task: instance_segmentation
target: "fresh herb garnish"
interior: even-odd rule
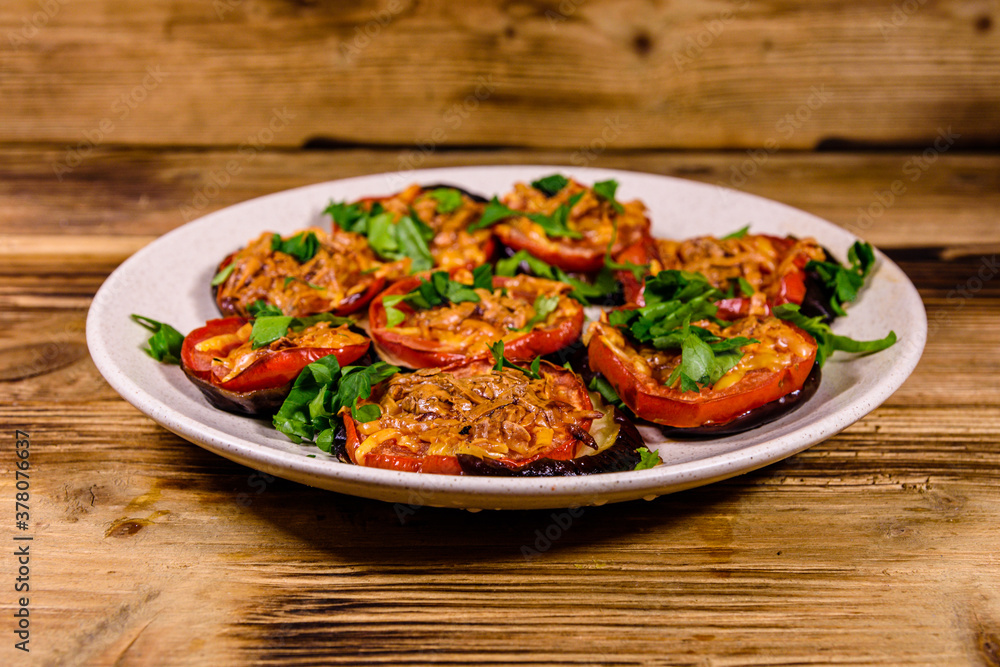
[[[230,275],[232,274],[236,267],[235,257],[229,264],[218,272],[213,278],[211,282],[211,286],[216,286],[220,285],[227,280]]]
[[[526,323],[523,327],[515,330],[519,332],[526,332],[531,330],[536,325],[545,321],[549,314],[556,310],[559,302],[559,295],[537,295],[533,305],[535,313]]]
[[[486,205],[482,217],[477,221],[468,227],[469,231],[473,231],[487,227],[501,220],[512,217],[525,217],[538,224],[549,237],[561,237],[577,239],[583,238],[581,233],[568,227],[569,212],[585,193],[581,192],[570,197],[567,203],[559,205],[551,215],[513,210],[502,204],[496,196]]]
[[[501,371],[505,368],[517,370],[521,372],[531,379],[541,379],[540,368],[541,357],[536,357],[527,369],[516,365],[509,361],[504,355],[504,344],[503,340],[499,340],[489,347],[495,362],[494,370]]]
[[[536,181],[532,181],[531,185],[538,190],[550,197],[555,195],[568,185],[569,180],[560,174],[552,174],[552,175],[544,177]]]
[[[666,384],[671,387],[679,380],[681,391],[700,391],[701,386],[712,385],[739,363],[743,356],[742,347],[760,341],[744,337],[723,338],[714,335],[706,329],[688,326],[683,328],[685,332],[680,343],[682,353],[681,362],[669,376]]]
[[[624,213],[624,206],[615,199],[616,192],[619,184],[616,180],[609,180],[595,183],[592,189],[595,194],[611,204],[613,209],[618,213]]]
[[[434,260],[430,253],[428,244],[435,236],[435,232],[412,211],[395,222],[393,213],[386,212],[379,202],[374,203],[366,212],[361,205],[331,202],[324,212],[331,215],[335,224],[345,230],[360,234],[366,237],[372,250],[383,260],[394,261],[407,258],[411,259],[410,274],[428,270],[434,266]]]
[[[487,264],[478,266],[473,272],[473,281],[471,285],[451,280],[447,272],[441,271],[432,273],[430,280],[423,280],[416,288],[404,294],[385,296],[382,301],[386,311],[388,327],[396,326],[405,319],[405,314],[395,306],[402,302],[406,302],[415,309],[428,309],[449,303],[473,302],[477,303],[481,300],[475,289],[493,290],[492,268]]]
[[[367,219],[372,215],[370,211],[365,211],[360,204],[348,204],[345,202],[337,203],[332,201],[323,212],[330,215],[336,225],[346,231],[365,234],[367,230]]]
[[[462,204],[462,195],[457,189],[451,188],[436,188],[428,193],[429,196],[437,201],[437,205],[436,209],[438,213],[445,214],[450,213],[458,209]]]
[[[380,361],[370,366],[350,366],[342,368],[334,355],[329,355],[305,367],[296,379],[288,396],[273,419],[274,427],[293,442],[312,441],[323,451],[331,452],[335,432],[341,421],[339,414],[342,408],[349,407],[353,419],[360,422],[372,421],[382,416],[379,407],[374,404],[358,405],[359,400],[370,398],[373,386],[398,372],[399,368]]]
[[[608,403],[614,405],[620,409],[624,409],[624,403],[608,380],[602,374],[595,374],[588,384],[588,389],[595,391]]]
[[[636,449],[636,451],[640,456],[640,460],[633,469],[635,470],[642,470],[652,468],[662,462],[660,457],[658,451],[649,449],[643,446]]]
[[[753,287],[743,276],[739,276],[736,280],[741,293],[746,297],[751,297],[755,293],[755,289]]]
[[[320,245],[319,241],[314,232],[300,232],[287,239],[282,239],[281,235],[276,233],[272,235],[271,244],[271,250],[275,252],[282,252],[295,258],[299,263],[303,263],[313,258],[319,249]]]
[[[747,233],[750,227],[749,224],[735,231],[721,237],[720,236],[720,240],[742,239]]]
[[[612,219],[612,225],[613,229],[611,238],[605,249],[604,258],[605,267],[610,270],[625,270],[631,272],[636,281],[641,282],[650,269],[650,264],[637,265],[631,262],[617,262],[612,260],[611,252],[617,239],[618,226],[617,219]]]
[[[250,315],[251,319],[266,316],[280,316],[284,314],[279,308],[264,301],[265,300],[258,299],[247,308]]]
[[[148,347],[142,348],[145,353],[159,362],[180,364],[181,348],[185,337],[171,326],[133,313],[130,318],[154,334],[148,340]]]
[[[843,309],[842,304],[853,301],[857,298],[858,293],[875,264],[875,255],[871,244],[859,241],[852,245],[848,252],[849,267],[845,267],[835,262],[810,261],[805,267],[807,271],[814,271],[828,290],[832,292],[830,300],[831,309],[839,316],[844,316],[848,313]]]
[[[539,259],[524,250],[519,250],[513,256],[498,261],[496,265],[496,275],[505,276],[514,276],[522,263],[526,265],[532,274],[538,277],[559,281],[569,285],[574,289],[568,295],[586,306],[593,300],[600,300],[616,292],[619,286],[612,273],[605,267],[597,275],[593,284],[570,276],[566,272]]]
[[[302,318],[272,314],[268,311],[267,315],[259,315],[254,319],[250,338],[252,349],[258,349],[284,337],[290,331],[300,331],[321,322],[329,322],[337,326],[354,323],[350,318],[334,316],[328,312]]]
[[[300,282],[315,290],[326,290],[327,288],[307,281],[299,277],[295,276],[287,276],[284,280],[283,284],[283,288],[287,288],[292,282]]]
[[[830,326],[822,321],[822,316],[808,317],[801,313],[799,305],[793,304],[783,304],[773,308],[773,315],[790,322],[809,333],[816,341],[818,345],[816,361],[821,368],[828,357],[835,351],[843,351],[851,353],[871,353],[883,350],[893,345],[898,340],[893,330],[884,339],[868,341],[858,341],[846,336],[835,335]]]

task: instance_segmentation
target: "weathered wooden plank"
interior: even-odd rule
[[[100,149],[59,183],[52,171],[60,153],[46,148],[4,148],[0,152],[0,232],[6,234],[119,237],[160,235],[195,217],[247,199],[298,186],[357,175],[399,170],[405,151],[346,150],[291,153],[278,151],[259,152],[248,159],[237,151],[167,151]],[[763,156],[746,151],[709,153],[605,152],[594,156],[591,166],[628,169],[680,177],[750,192],[796,206],[841,225],[883,247],[921,246],[954,247],[1000,244],[1000,158],[990,155],[942,155],[913,181],[906,168],[920,154],[908,151],[884,154],[803,154],[785,150]],[[571,151],[441,151],[428,155],[421,167],[461,166],[487,164],[565,164],[568,171],[577,160]],[[0,237],[0,256],[7,262],[26,262],[9,240]],[[119,258],[140,240],[117,238],[108,248]],[[40,248],[30,253],[32,263],[54,251]],[[221,176],[234,159],[238,168],[227,181]],[[891,194],[896,180],[906,189],[900,194]]]
[[[352,144],[556,146],[576,149],[611,142],[620,147],[752,147],[812,148],[824,141],[844,140],[928,146],[949,126],[965,145],[996,141],[1000,51],[994,4],[965,0],[853,3],[844,0],[695,3],[543,1],[511,4],[497,0],[474,5],[404,0],[290,3],[282,0],[154,1],[137,8],[117,0],[14,0],[0,8],[0,66],[5,112],[0,141],[51,141],[67,145],[62,162],[67,170],[95,144],[144,143],[165,145],[261,144],[298,147],[312,140]]]

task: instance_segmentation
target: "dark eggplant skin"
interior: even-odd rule
[[[644,445],[644,440],[632,423],[624,413],[615,408],[613,419],[621,427],[615,443],[609,448],[600,453],[571,460],[540,459],[518,468],[512,468],[497,462],[465,454],[457,455],[463,474],[481,476],[532,477],[574,476],[633,470],[642,457],[636,450]]]
[[[194,375],[182,364],[182,369],[187,377],[203,394],[211,405],[219,409],[236,414],[257,417],[269,417],[277,413],[292,387],[291,381],[279,387],[257,390],[249,392],[236,392],[219,387]]]
[[[811,398],[817,391],[821,381],[821,369],[815,363],[802,388],[764,405],[750,410],[724,424],[691,428],[681,428],[657,425],[663,434],[674,440],[702,440],[730,436],[753,430],[793,412]]]
[[[479,194],[471,192],[461,187],[449,184],[434,183],[436,184],[422,185],[420,186],[422,190],[428,191],[441,188],[444,189],[453,189],[458,191],[478,203],[486,203],[490,200]]]
[[[837,316],[830,306],[830,301],[834,294],[834,290],[826,285],[820,278],[817,272],[810,270],[806,272],[805,282],[806,292],[800,307],[800,312],[809,317],[821,316],[823,323],[832,323]],[[826,261],[838,264],[841,264],[826,247],[820,246],[826,256]]]

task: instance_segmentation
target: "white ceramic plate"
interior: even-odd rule
[[[177,367],[156,363],[141,351],[148,333],[128,318],[134,312],[168,323],[185,333],[218,316],[208,285],[221,258],[266,230],[287,234],[312,224],[330,225],[321,213],[329,201],[388,194],[412,183],[451,183],[488,196],[509,190],[516,181],[527,181],[558,171],[588,184],[611,178],[619,180],[618,199],[641,198],[648,207],[656,236],[679,238],[708,234],[721,235],[750,224],[752,232],[815,238],[842,259],[856,238],[835,225],[782,204],[719,187],[643,173],[549,166],[513,166],[440,169],[368,176],[319,184],[274,194],[220,210],[172,231],[129,258],[109,277],[95,297],[88,316],[87,339],[92,357],[103,376],[124,398],[165,428],[219,455],[270,474],[333,491],[394,502],[466,508],[552,508],[650,498],[732,477],[786,458],[841,431],[877,407],[899,387],[917,365],[926,339],[926,317],[919,295],[904,273],[881,253],[869,285],[834,331],[860,339],[882,338],[891,328],[899,335],[899,343],[885,351],[859,359],[839,352],[826,364],[818,393],[798,410],[755,431],[705,442],[674,442],[650,427],[642,431],[650,446],[658,449],[664,464],[649,470],[603,474],[574,478],[486,478],[432,475],[365,468],[341,463],[311,445],[294,445],[264,422],[212,409]]]

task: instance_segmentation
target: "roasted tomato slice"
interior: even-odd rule
[[[511,360],[530,360],[537,356],[557,352],[580,338],[584,317],[583,307],[567,295],[572,288],[561,282],[522,275],[513,277],[493,277],[494,290],[475,289],[479,302],[450,303],[426,310],[416,310],[403,301],[395,306],[406,318],[396,326],[388,327],[384,297],[409,293],[419,285],[423,278],[413,277],[397,282],[374,299],[369,310],[370,333],[381,356],[391,363],[412,368],[447,366],[490,357],[489,344],[504,340],[506,357]],[[534,309],[539,296],[548,299],[552,308],[545,316]],[[468,272],[454,272],[455,279],[471,285]]]
[[[605,322],[594,323],[589,331],[588,355],[591,369],[602,374],[612,385],[626,405],[640,418],[660,424],[677,427],[696,427],[724,424],[752,409],[762,406],[802,387],[814,364],[817,347],[814,338],[797,327],[779,318],[748,316],[723,329],[709,322],[696,323],[723,338],[743,336],[761,341],[744,346],[742,360],[711,387],[702,387],[700,391],[684,391],[665,384],[680,360],[680,352],[635,345],[618,329]]]
[[[275,234],[265,233],[242,249],[225,258],[218,269],[224,279],[213,290],[217,305],[222,315],[249,316],[249,306],[260,300],[280,308],[285,315],[300,317],[327,312],[343,316],[364,307],[384,285],[389,266],[378,261],[364,236],[336,228],[330,233],[314,227],[278,240],[283,241],[314,236],[316,240],[313,246],[294,254],[275,248]]]
[[[812,238],[801,240],[764,235],[746,234],[739,238],[720,239],[712,237],[698,237],[683,241],[646,239],[627,248],[615,257],[616,261],[650,265],[650,276],[664,270],[681,270],[703,274],[714,287],[723,290],[733,289],[736,295],[741,295],[738,279],[743,278],[754,290],[753,296],[738,296],[718,302],[719,318],[732,319],[748,315],[769,315],[772,307],[785,303],[801,304],[806,293],[806,265],[811,260],[825,260],[826,254]],[[630,271],[619,271],[618,278],[622,282],[627,303],[643,305],[643,286]]]
[[[612,253],[616,253],[648,236],[650,225],[644,204],[637,200],[621,204],[625,210],[617,212],[612,204],[595,194],[592,190],[573,180],[569,180],[568,184],[552,196],[530,185],[519,183],[503,199],[504,204],[513,210],[551,215],[562,205],[568,205],[570,198],[580,193],[584,193],[571,209],[566,223],[568,228],[581,234],[583,238],[549,237],[541,226],[526,217],[512,218],[494,225],[494,232],[500,241],[513,250],[525,250],[541,260],[566,271],[579,272],[595,272],[603,267],[606,250],[613,240]]]
[[[239,317],[211,320],[185,337],[181,352],[182,367],[185,373],[217,407],[247,414],[263,414],[277,410],[301,369],[324,356],[335,355],[341,364],[349,364],[364,355],[370,345],[368,339],[345,326],[333,326],[327,322],[321,322],[300,331],[290,331],[286,336],[255,350],[250,341],[252,323]]]
[[[371,398],[361,403],[375,403],[381,408],[381,418],[365,423],[355,422],[345,410],[346,453],[356,465],[426,473],[463,474],[458,455],[487,459],[514,471],[540,460],[568,460],[600,451],[602,447],[590,432],[594,420],[605,416],[594,409],[586,389],[577,374],[544,361],[540,364],[540,379],[532,379],[517,369],[494,370],[490,362],[478,361],[451,369],[423,369],[412,373],[395,375],[374,388]],[[615,433],[608,432],[608,439],[612,444]]]
[[[387,211],[401,217],[415,211],[420,220],[433,230],[435,235],[427,245],[436,267],[447,270],[462,267],[470,269],[492,261],[495,247],[491,231],[486,229],[469,232],[467,228],[482,216],[484,198],[453,186],[445,185],[435,185],[424,187],[415,184],[398,193],[384,197],[367,197],[359,203],[369,208],[377,202]]]

